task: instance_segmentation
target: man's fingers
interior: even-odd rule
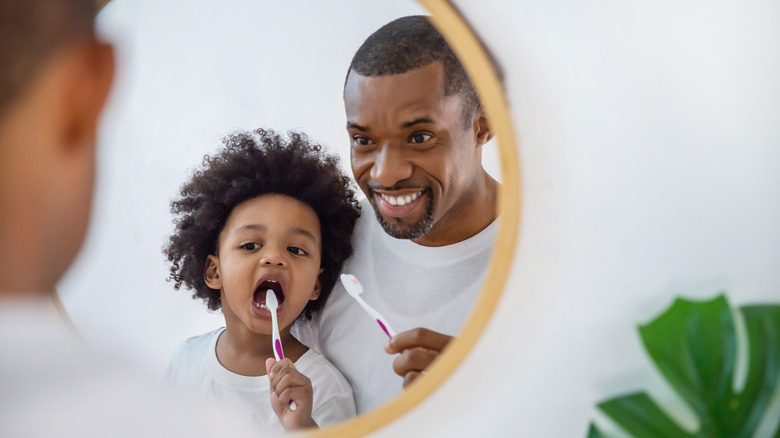
[[[448,344],[453,337],[423,328],[416,328],[398,334],[390,340],[385,347],[385,351],[390,354],[395,354],[407,349],[418,347],[426,348],[431,350],[440,351]]]
[[[422,374],[422,372],[416,371],[411,371],[402,376],[404,377],[403,382],[403,388],[406,389],[416,378]]]
[[[405,377],[407,373],[414,371],[419,372],[425,370],[430,364],[434,360],[438,357],[439,352],[421,348],[405,349],[399,356],[394,359],[393,364],[393,368],[395,373],[402,377]]]

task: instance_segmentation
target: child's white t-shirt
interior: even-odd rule
[[[177,388],[204,394],[220,403],[231,404],[242,415],[246,415],[263,431],[285,431],[270,405],[270,384],[267,376],[243,376],[232,372],[223,367],[216,356],[216,345],[219,335],[224,331],[225,327],[191,338],[184,342],[175,353],[168,370],[169,378]],[[326,359],[320,354],[310,349],[295,362],[296,369],[311,380],[313,391],[313,401],[312,418],[321,427],[355,417],[355,406],[351,388],[340,372]]]

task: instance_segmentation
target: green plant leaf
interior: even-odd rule
[[[736,395],[732,398],[728,415],[732,419],[735,426],[742,426],[738,430],[734,428],[735,436],[751,436],[759,423],[770,402],[780,377],[780,305],[773,306],[751,306],[743,307],[742,311],[748,336],[749,361],[745,387],[740,394]]]
[[[592,422],[589,426],[587,438],[607,438]]]
[[[598,404],[599,409],[613,419],[636,438],[654,438],[658,437],[679,438],[691,438],[695,436],[685,431],[669,418],[646,393],[641,392],[608,400]]]
[[[741,309],[748,341],[746,383],[738,393],[734,389],[737,348],[737,339],[733,316],[725,296],[721,295],[710,301],[701,302],[677,299],[668,310],[649,323],[639,327],[640,336],[649,355],[665,378],[699,418],[699,430],[692,434],[683,430],[644,393],[637,393],[608,400],[598,405],[601,410],[635,437],[679,437],[746,438],[752,437],[766,412],[780,379],[780,305],[745,306]],[[780,428],[773,437],[780,438]]]
[[[725,297],[721,295],[710,301],[700,302],[677,299],[670,309],[654,320],[638,328],[645,348],[666,379],[699,417],[701,429],[705,436],[718,436],[719,421],[726,410],[731,388],[736,355],[736,335],[731,311]]]

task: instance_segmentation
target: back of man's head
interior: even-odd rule
[[[0,112],[29,85],[36,71],[54,54],[65,45],[75,40],[92,35],[96,8],[96,0],[1,0],[0,5],[0,69]]]
[[[395,20],[385,25],[368,37],[353,57],[349,71],[367,77],[400,74],[438,62],[442,65],[445,77],[444,88],[444,96],[460,95],[464,108],[464,113],[468,121],[480,103],[478,96],[461,64],[449,46],[441,35],[425,16],[407,16]]]
[[[0,242],[4,243],[0,257],[0,292],[45,292],[54,285],[75,256],[84,237],[90,209],[94,176],[94,152],[95,128],[113,78],[113,53],[110,47],[95,40],[93,28],[96,11],[95,0],[1,0],[0,5],[0,213]]]

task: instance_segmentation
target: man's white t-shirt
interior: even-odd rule
[[[217,358],[216,349],[217,340],[225,327],[188,339],[179,347],[172,360],[168,371],[169,377],[176,387],[206,395],[210,398],[226,406],[231,406],[244,417],[249,418],[258,426],[259,430],[284,432],[284,430],[270,404],[270,384],[267,376],[245,376],[234,373],[224,368]],[[351,388],[339,371],[319,353],[310,349],[295,362],[296,369],[311,380],[313,391],[312,419],[321,427],[355,417],[355,406]]]
[[[481,288],[493,245],[498,223],[494,222],[475,236],[455,244],[439,247],[425,247],[408,240],[396,239],[387,235],[376,220],[373,209],[368,202],[361,202],[362,212],[353,236],[354,254],[344,265],[343,272],[355,275],[363,286],[363,299],[384,316],[397,333],[418,327],[422,327],[453,336],[457,334],[469,315]],[[342,372],[352,386],[358,414],[374,409],[402,391],[402,378],[393,372],[392,363],[396,356],[385,353],[383,348],[388,339],[379,326],[337,282],[325,307],[311,322],[299,325],[294,333],[304,344],[321,352]]]

